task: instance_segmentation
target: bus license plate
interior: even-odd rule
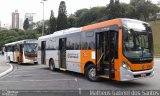
[[[146,73],[142,73],[141,76],[141,77],[145,77],[146,75]]]

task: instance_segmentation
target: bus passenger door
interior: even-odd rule
[[[23,44],[18,45],[20,46],[19,53],[19,58],[18,58],[21,63],[23,63]]]
[[[42,41],[41,44],[41,64],[46,64],[46,41]]]
[[[104,77],[105,75],[105,78],[113,78],[114,76],[114,64],[115,48],[116,32],[107,31],[105,32],[101,32],[96,34],[96,56],[97,72],[100,77],[102,76]]]
[[[13,62],[15,62],[15,48],[13,44],[12,48],[13,56]]]
[[[108,60],[110,65],[109,70],[110,68],[109,72],[110,74],[110,78],[114,78],[115,76],[115,72],[114,68],[116,64],[115,65],[115,61],[114,63],[115,59],[118,59],[118,32],[116,31],[110,30],[109,33],[109,39],[108,37],[109,45],[109,55],[108,53],[109,57]]]
[[[110,78],[110,64],[109,60],[110,56],[108,55],[109,51],[109,42],[108,40],[109,34],[108,30],[107,32],[101,32],[96,34],[96,55],[97,73],[100,77],[102,76],[104,77],[105,75],[105,78]]]
[[[59,58],[60,62],[59,65],[60,63],[60,68],[64,69],[62,68],[66,69],[66,40],[68,39],[64,38],[60,38],[62,39],[59,39],[59,49],[60,53]]]

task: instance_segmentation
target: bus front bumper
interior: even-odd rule
[[[132,72],[131,70],[128,70],[122,67],[120,69],[120,81],[128,81],[138,79],[149,77],[152,77],[154,74],[154,69],[147,70],[143,71]]]
[[[39,63],[35,60],[25,60],[24,63],[27,63],[36,64]]]

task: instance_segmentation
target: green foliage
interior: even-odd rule
[[[149,21],[150,24],[153,32],[154,48],[154,55],[156,56],[160,56],[160,43],[159,42],[160,34],[159,29],[160,31],[160,20],[155,20],[157,21]]]
[[[23,27],[24,30],[28,30],[29,26],[29,21],[27,17],[24,22]]]
[[[76,25],[76,19],[75,15],[71,14],[68,18],[67,21],[68,19],[68,28],[75,27]]]
[[[41,34],[42,34],[42,22],[38,21],[39,22],[36,22],[35,26],[36,24],[36,28],[34,30],[36,33]]]
[[[38,34],[41,34],[42,36],[42,26],[43,22],[39,21],[40,22],[35,23],[36,28],[32,31],[36,33]],[[49,29],[49,24],[50,24],[49,20],[44,20],[44,35],[49,34],[50,34]]]
[[[4,45],[4,44],[12,42],[21,40],[26,39],[35,39],[33,38],[37,39],[38,38],[38,34],[37,34],[33,32],[25,32],[22,30],[16,29],[12,29],[10,30],[4,30],[0,31],[0,50]]]
[[[61,1],[60,4],[58,13],[57,24],[57,30],[62,30],[67,28],[68,27],[67,23],[68,25],[67,21],[67,17],[66,13],[67,15],[66,9],[66,5],[64,1]]]
[[[106,13],[106,8],[104,7],[94,7],[90,9],[85,9],[77,10],[79,11],[75,12],[76,22],[76,26],[81,27],[79,26],[84,26],[90,24],[102,21],[107,20],[106,14],[105,11]]]
[[[122,12],[123,12],[121,8],[121,6],[119,2],[119,0],[116,0],[115,2],[112,0],[110,0],[110,3],[107,7],[107,9],[108,19],[112,19],[121,17],[122,16]]]
[[[135,12],[136,10],[134,6],[130,4],[121,3],[120,6],[121,4],[121,9],[122,13],[121,17],[126,18],[137,18],[137,16]]]
[[[137,17],[135,18],[140,19],[145,20],[145,21],[150,19],[150,16],[155,16],[157,12],[158,13],[159,12],[158,7],[149,0],[131,0],[130,5],[131,5],[136,9],[134,10],[135,12],[133,13],[137,15],[133,17]]]
[[[51,10],[51,13],[49,21],[49,33],[47,34],[50,34],[56,31],[56,18],[54,16],[53,10]]]

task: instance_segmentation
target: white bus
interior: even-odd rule
[[[9,62],[17,62],[18,64],[29,63],[37,63],[37,40],[35,39],[25,39],[27,40],[23,40],[10,43],[5,44],[5,52],[6,60]]]

